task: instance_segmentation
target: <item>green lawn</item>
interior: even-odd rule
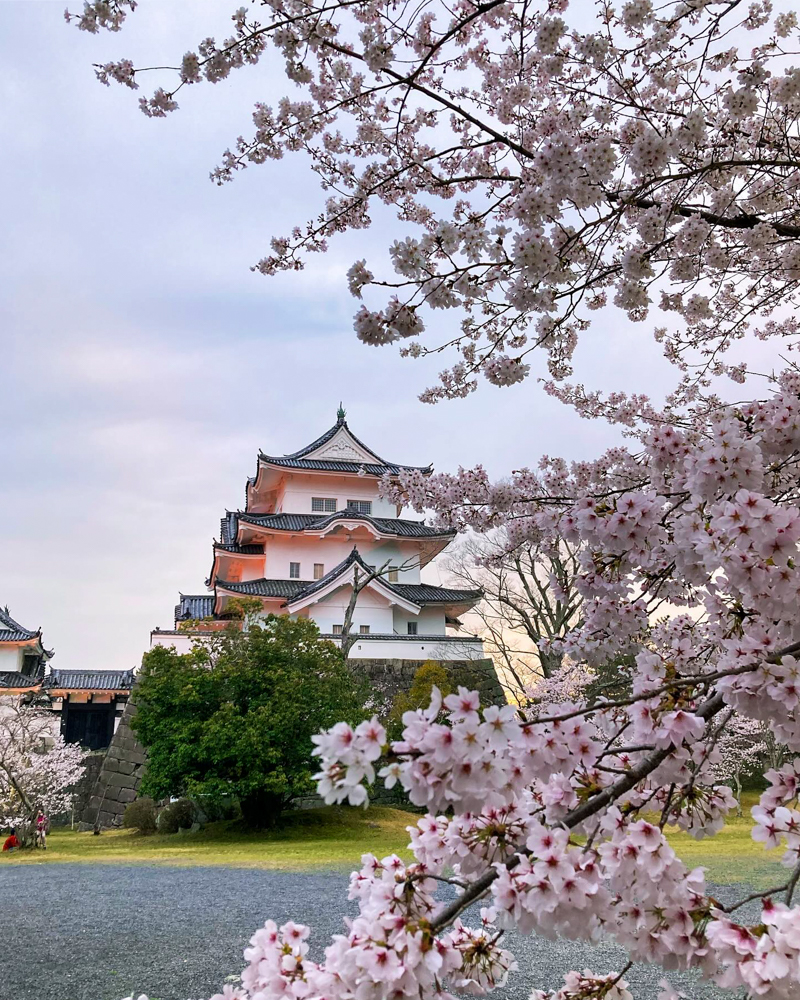
[[[2,856],[2,860],[35,864],[56,862],[101,863],[166,863],[174,865],[224,865],[272,869],[351,868],[358,863],[362,854],[370,850],[381,856],[396,852],[408,856],[406,827],[417,820],[413,813],[383,807],[372,807],[367,812],[338,806],[289,814],[281,831],[257,833],[245,832],[232,823],[214,823],[195,833],[143,836],[128,830],[105,831],[100,836],[55,828],[48,838],[48,851],[24,851]]]
[[[787,881],[790,872],[779,864],[783,849],[766,851],[761,844],[751,840],[752,820],[749,809],[758,802],[758,793],[746,793],[743,797],[743,817],[729,819],[724,828],[714,836],[698,841],[675,829],[668,829],[669,840],[678,855],[689,868],[700,866],[707,868],[706,876],[709,881],[724,884],[744,881],[758,889],[779,885]]]
[[[385,807],[372,807],[367,810],[331,807],[288,814],[283,829],[268,833],[246,833],[232,823],[214,823],[195,833],[143,836],[128,830],[108,831],[99,836],[57,829],[50,834],[47,852],[25,851],[2,856],[2,861],[38,864],[54,862],[163,863],[178,865],[220,865],[291,870],[330,868],[348,870],[357,865],[362,854],[370,851],[381,857],[394,852],[409,858],[407,826],[417,821],[415,814]],[[746,796],[743,819],[732,819],[718,835],[699,842],[676,830],[669,830],[669,837],[680,858],[690,867],[705,866],[708,880],[717,883],[746,882],[760,889],[786,881],[787,871],[777,863],[782,851],[767,852],[751,839],[749,809],[758,796]]]

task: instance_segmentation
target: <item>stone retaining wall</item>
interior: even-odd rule
[[[120,826],[126,806],[136,798],[146,764],[146,753],[130,729],[130,721],[136,709],[132,698],[126,706],[110,745],[95,783],[90,800],[81,817],[81,828]]]

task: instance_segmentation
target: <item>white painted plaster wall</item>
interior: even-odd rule
[[[353,623],[353,632],[358,633],[360,625],[369,625],[371,632],[380,634],[393,632],[393,610],[388,601],[374,592],[362,591],[356,606]],[[342,587],[309,608],[309,615],[317,624],[322,633],[332,633],[334,624],[343,625],[345,612],[352,593],[352,587]]]
[[[20,671],[22,667],[23,647],[0,644],[0,671],[5,672],[15,672]]]
[[[263,578],[270,579],[290,579],[290,562],[300,562],[300,579],[310,581],[314,579],[313,572],[315,563],[322,563],[326,574],[349,555],[355,545],[364,561],[379,567],[387,561],[400,567],[407,562],[415,562],[416,547],[411,543],[399,543],[395,541],[378,541],[360,531],[356,539],[343,533],[330,534],[321,539],[298,535],[285,536],[271,536],[266,543],[266,555],[262,564],[255,560],[243,561],[242,580]],[[398,573],[398,582],[417,584],[420,580],[420,569],[414,565]]]
[[[419,642],[394,640],[357,640],[350,652],[351,658],[380,659],[399,659],[424,661],[428,659],[443,660],[476,660],[485,658],[481,642],[438,642],[434,639],[430,640],[423,639]]]
[[[486,658],[481,641],[457,641],[437,642],[436,637],[420,636],[419,640],[380,640],[356,639],[350,655],[354,658],[424,660],[428,659],[451,660],[476,660]],[[192,650],[192,638],[187,635],[162,635],[152,634],[151,639],[151,648],[157,645],[174,646],[179,655]],[[375,634],[388,634],[392,629],[384,626],[380,608],[364,608],[363,617],[370,618],[369,622],[361,620],[363,615],[357,611],[356,622],[356,632],[358,624],[375,624],[371,631]],[[334,622],[335,608],[331,606],[314,617],[323,633],[331,633],[333,623],[342,624],[343,614]]]
[[[151,633],[151,649],[156,646],[175,647],[177,653],[182,654],[190,652],[193,647],[192,637],[187,634],[172,635],[168,634],[159,634]]]
[[[277,498],[277,509],[284,512],[295,513],[317,513],[312,510],[312,497],[324,497],[335,498],[337,502],[337,510],[345,510],[348,500],[368,500],[372,502],[372,515],[378,517],[396,517],[397,511],[396,505],[389,501],[378,497],[378,481],[365,478],[339,477],[328,475],[313,476],[294,474],[287,474]]]
[[[446,635],[444,608],[427,606],[422,608],[419,616],[414,616],[400,608],[394,607],[392,632],[405,635],[408,631],[407,626],[409,621],[417,622],[418,634],[422,636]]]

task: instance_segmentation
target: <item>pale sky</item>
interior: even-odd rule
[[[138,665],[153,627],[170,628],[177,593],[202,593],[221,514],[244,504],[244,479],[254,471],[258,449],[279,454],[299,449],[332,425],[341,398],[354,433],[389,460],[450,470],[481,463],[498,478],[547,454],[588,459],[619,439],[616,430],[585,420],[546,396],[533,380],[504,390],[485,384],[467,400],[427,406],[415,398],[454,359],[402,360],[394,347],[372,349],[358,343],[351,325],[356,306],[343,277],[353,260],[365,257],[374,270],[386,267],[388,241],[407,234],[389,214],[377,215],[374,229],[333,242],[329,254],[311,259],[306,272],[267,279],[248,270],[269,248],[269,239],[317,214],[324,200],[305,162],[297,156],[244,171],[234,183],[218,189],[207,178],[225,148],[248,131],[254,101],[274,101],[290,88],[274,55],[216,86],[204,85],[182,92],[181,110],[165,120],[147,120],[136,108],[138,94],[96,83],[91,63],[130,56],[137,65],[172,63],[207,34],[226,36],[235,0],[144,0],[122,33],[92,37],[64,25],[64,0],[0,0],[0,121],[3,139],[0,310],[0,518],[0,601],[26,628],[42,627],[58,668],[130,668]],[[633,326],[616,310],[593,328],[577,355],[576,378],[595,388],[646,391],[659,398],[675,377],[651,339],[652,322]]]

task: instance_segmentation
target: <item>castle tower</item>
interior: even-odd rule
[[[224,627],[231,614],[225,611],[233,598],[254,597],[261,601],[264,612],[314,619],[323,637],[338,641],[352,594],[355,568],[362,579],[372,568],[385,571],[359,591],[351,633],[357,637],[350,658],[413,661],[437,660],[474,661],[485,658],[481,640],[462,631],[459,617],[477,604],[481,591],[444,588],[421,582],[421,570],[451,542],[454,532],[428,526],[421,521],[400,518],[400,508],[378,495],[380,479],[413,469],[428,477],[433,467],[411,467],[383,459],[352,434],[341,406],[334,425],[309,445],[283,457],[259,453],[256,474],[247,481],[245,510],[227,511],[221,522],[220,537],[213,544],[213,560],[205,594],[180,595],[175,611],[175,628],[151,632],[151,644],[174,645],[179,652],[188,651],[195,635]]]

